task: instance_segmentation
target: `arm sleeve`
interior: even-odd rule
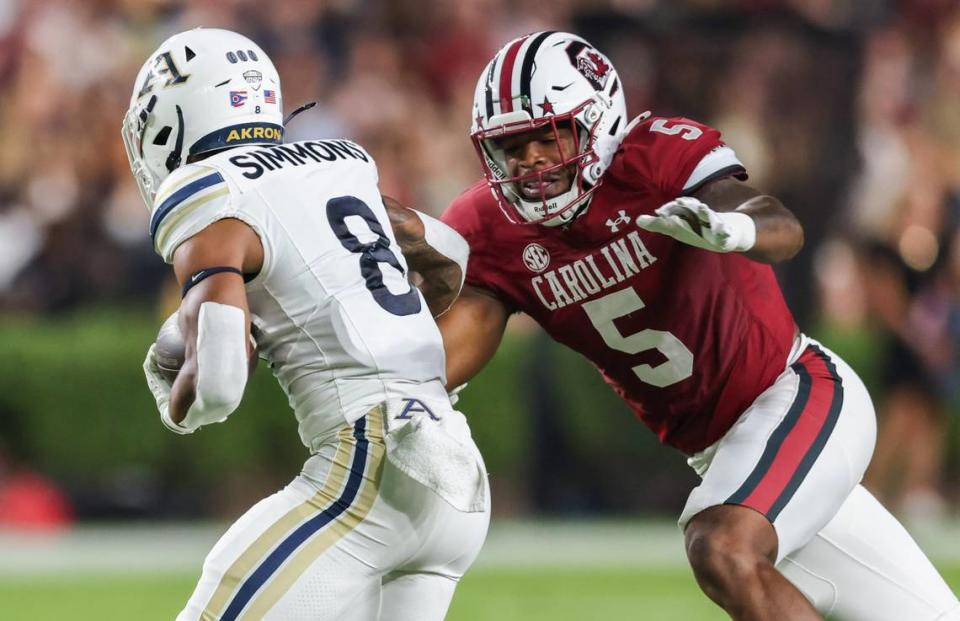
[[[425,213],[414,210],[420,219],[424,227],[424,235],[426,244],[448,259],[454,262],[460,267],[462,275],[460,285],[461,289],[466,275],[470,249],[466,240],[456,231],[451,227]]]

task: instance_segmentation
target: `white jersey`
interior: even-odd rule
[[[170,264],[178,246],[213,222],[227,217],[244,221],[259,235],[264,251],[263,270],[245,285],[251,312],[261,318],[260,355],[268,361],[294,409],[302,441],[311,449],[327,435],[359,418],[379,402],[406,397],[446,400],[444,351],[441,335],[419,290],[407,281],[407,264],[397,244],[378,190],[378,172],[372,157],[357,145],[347,140],[317,140],[265,147],[237,147],[174,171],[158,189],[149,227],[156,251]]]

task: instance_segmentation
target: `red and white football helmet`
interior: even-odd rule
[[[562,32],[537,32],[520,37],[506,44],[492,59],[482,74],[475,90],[471,136],[483,163],[487,180],[501,208],[512,223],[535,223],[551,226],[564,224],[573,219],[597,188],[617,149],[627,122],[625,100],[618,75],[608,58],[579,36]],[[576,152],[556,166],[518,176],[510,176],[503,151],[498,145],[498,139],[544,127],[573,129]],[[517,191],[521,183],[536,180],[544,187],[543,174],[570,166],[577,166],[571,189],[557,197],[528,201]]]

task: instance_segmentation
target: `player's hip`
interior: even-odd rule
[[[463,513],[488,511],[489,503],[485,466],[481,455],[472,438],[465,416],[453,408],[444,391],[441,398],[429,395],[394,397],[380,403],[354,425],[360,424],[365,420],[376,420],[382,431],[378,433],[376,441],[385,458],[384,467],[395,469]],[[349,423],[323,441],[314,444],[314,454],[305,465],[302,476],[319,483],[332,470],[345,468],[343,453],[344,442],[354,442]],[[388,486],[379,485],[381,495],[389,494]]]
[[[284,388],[299,423],[299,433],[304,444],[313,454],[323,445],[337,442],[339,434],[344,426],[352,425],[375,407],[389,403],[398,403],[405,400],[425,404],[432,410],[441,411],[452,408],[445,387],[439,375],[418,380],[392,377],[388,374],[382,374],[335,377],[316,373],[285,384]]]
[[[871,453],[876,433],[875,415],[871,399],[861,379],[839,356],[812,338],[800,335],[789,357],[786,369],[746,408],[727,432],[716,442],[688,458],[688,463],[702,476],[712,464],[718,451],[730,447],[734,438],[755,450],[762,445],[764,458],[756,467],[778,467],[804,459],[814,460],[827,442],[839,440],[846,446],[857,447],[861,452]],[[793,460],[786,460],[787,455],[793,455]]]
[[[876,432],[875,414],[868,393],[856,373],[838,356],[814,340],[804,337],[791,355],[787,369],[751,405],[719,441],[689,459],[689,463],[704,480],[691,495],[681,519],[682,524],[707,507],[722,504],[746,505],[765,515],[778,529],[784,554],[807,540],[823,527],[861,478],[872,454]]]

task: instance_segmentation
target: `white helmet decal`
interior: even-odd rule
[[[283,120],[279,75],[268,56],[251,39],[227,30],[198,28],[171,36],[154,52],[140,70],[123,124],[122,133],[131,168],[144,199],[150,207],[159,186],[169,173],[193,157],[212,151],[243,144],[278,144],[282,142]]]
[[[501,208],[511,221],[555,225],[569,222],[596,190],[618,147],[626,124],[626,107],[618,75],[608,59],[579,36],[561,32],[537,32],[517,38],[502,48],[489,63],[478,81],[474,99],[471,135],[484,167],[487,180]],[[545,170],[519,177],[510,175],[503,152],[498,147],[496,139],[550,126],[556,131],[558,126],[572,128],[577,152],[555,168],[577,167],[571,189],[561,195],[540,200],[526,200],[517,189],[519,182],[542,179]]]

